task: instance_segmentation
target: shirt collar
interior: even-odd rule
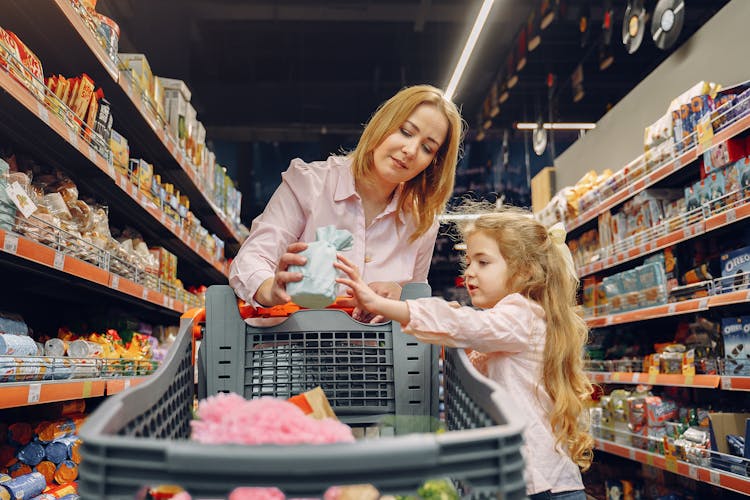
[[[354,197],[359,198],[359,194],[356,192],[354,178],[352,168],[351,159],[346,158],[346,161],[339,161],[343,157],[332,157],[334,167],[340,169],[340,173],[334,195],[334,201],[339,202]],[[398,211],[398,206],[401,195],[403,191],[403,185],[399,185],[396,189],[392,198],[384,210],[383,216],[396,212],[398,219],[403,224],[407,223],[403,211]]]

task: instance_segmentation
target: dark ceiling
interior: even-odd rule
[[[191,88],[199,119],[207,126],[209,138],[237,141],[313,140],[322,133],[355,136],[378,104],[404,86],[423,82],[445,87],[482,1],[478,0],[270,0],[255,2],[235,0],[100,0],[97,10],[117,21],[121,28],[120,51],[145,52],[155,74],[185,80]],[[493,122],[493,130],[547,112],[547,73],[558,75],[558,119],[562,121],[596,121],[670,53],[657,49],[647,33],[639,51],[628,56],[620,41],[626,1],[611,1],[614,10],[612,44],[614,63],[602,72],[598,67],[598,52],[605,1],[601,0],[565,0],[555,22],[542,32],[542,44],[528,55],[528,63],[519,75],[519,82]],[[530,0],[497,0],[455,98],[470,126],[478,126],[478,114],[494,80],[502,77],[509,52],[517,47],[516,38],[532,8],[539,9],[539,2]],[[686,0],[686,22],[675,49],[727,2],[726,0]],[[573,104],[569,78],[575,66],[583,61],[585,98]],[[578,23],[582,7],[588,5],[592,20],[589,46],[581,47]],[[645,0],[646,10],[652,12],[657,0]]]

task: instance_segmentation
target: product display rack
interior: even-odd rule
[[[112,106],[116,129],[129,139],[133,153],[131,157],[142,157],[156,166],[163,180],[178,186],[181,192],[191,200],[191,209],[204,226],[224,240],[229,248],[234,248],[244,240],[243,228],[236,228],[208,197],[184,155],[156,119],[148,110],[139,90],[132,83],[127,72],[119,70],[116,63],[108,56],[68,0],[44,0],[35,3],[32,10],[25,0],[9,0],[4,6],[3,21],[6,25],[15,27],[22,33],[25,43],[31,47],[43,63],[53,66],[59,71],[69,74],[87,73],[104,91],[105,96]]]
[[[228,273],[226,262],[217,260],[191,238],[146,197],[142,191],[81,138],[70,130],[60,117],[52,113],[25,88],[4,71],[0,71],[0,126],[8,135],[52,164],[76,173],[78,182],[92,192],[97,192],[110,203],[110,209],[127,219],[132,219],[135,213],[141,229],[151,241],[158,242],[179,257],[181,263],[192,264],[192,271],[197,278],[213,282],[224,280]],[[44,137],[45,141],[39,141],[39,137]]]
[[[628,262],[650,255],[678,243],[694,239],[715,230],[734,230],[750,216],[750,198],[739,196],[735,191],[691,211],[661,222],[657,225],[600,250],[596,261],[577,267],[579,277],[625,269]],[[577,217],[565,221],[569,239],[594,226],[598,216],[622,204],[647,188],[663,181],[668,183],[687,174],[687,166],[694,165],[704,151],[750,129],[750,116],[745,116],[729,124],[708,140],[696,136],[695,146],[667,161],[590,207]],[[603,310],[585,312],[587,325],[593,329],[639,322],[644,322],[731,306],[746,309],[750,301],[750,290],[737,286],[727,290],[726,278],[719,278],[694,285],[702,292],[696,297],[660,305],[613,313]],[[736,473],[716,468],[716,452],[711,452],[711,466],[704,467],[677,459],[669,453],[659,454],[601,438],[601,434],[596,432],[595,449],[602,451],[743,494],[750,495],[750,480],[747,476],[746,459],[726,458],[744,462]],[[588,371],[587,375],[594,384],[645,385],[731,391],[750,391],[750,377],[722,375],[689,375],[609,370],[611,371]],[[641,156],[629,165],[637,167],[646,160]]]
[[[659,454],[613,442],[605,439],[595,438],[595,449],[616,455],[633,461],[642,463],[696,480],[711,484],[715,486],[745,494],[750,496],[750,479],[733,473],[714,468],[703,467]]]
[[[186,157],[148,110],[139,90],[131,82],[129,72],[120,72],[116,63],[109,58],[68,0],[48,0],[35,3],[32,9],[27,2],[11,0],[4,5],[2,27],[16,31],[41,59],[45,67],[69,74],[87,73],[104,92],[112,107],[116,129],[128,137],[133,157],[142,156],[154,164],[165,182],[173,183],[190,199],[192,211],[205,227],[226,241],[226,255],[234,254],[247,229],[233,225],[210,199]],[[34,158],[71,175],[79,186],[107,204],[111,214],[133,225],[151,244],[163,247],[178,256],[181,272],[196,282],[210,284],[227,282],[228,262],[210,252],[152,201],[127,173],[114,167],[110,158],[104,156],[31,92],[4,70],[0,69],[0,130],[19,147],[33,154]],[[9,280],[27,279],[36,283],[43,281],[49,286],[45,293],[76,296],[78,289],[106,304],[123,305],[140,315],[176,323],[178,317],[193,306],[168,291],[169,286],[155,278],[144,281],[143,275],[125,276],[112,271],[109,265],[114,256],[103,251],[97,262],[84,261],[69,253],[70,240],[58,228],[59,242],[48,245],[13,232],[0,230],[0,266]],[[0,383],[0,409],[107,396],[121,392],[148,379],[148,375],[111,372],[106,376],[80,379]]]
[[[746,116],[728,125],[717,133],[708,141],[696,140],[697,145],[683,152],[676,158],[669,160],[605,199],[599,201],[595,206],[574,218],[566,222],[566,228],[569,233],[579,229],[593,220],[603,213],[617,206],[647,188],[663,180],[694,162],[704,151],[733,137],[749,129],[750,125],[750,116]],[[635,160],[630,165],[643,163],[646,159],[642,156]]]

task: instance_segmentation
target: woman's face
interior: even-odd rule
[[[374,174],[380,182],[395,187],[401,183],[410,180],[419,174],[431,164],[446,138],[449,125],[447,118],[436,106],[429,104],[420,104],[398,129],[386,137],[373,151],[374,167]]]

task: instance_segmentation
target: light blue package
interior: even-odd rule
[[[316,241],[309,243],[307,249],[299,254],[307,257],[307,263],[303,266],[289,266],[288,271],[293,272],[299,272],[303,274],[303,279],[298,282],[288,283],[286,288],[294,303],[300,306],[313,309],[324,308],[334,302],[336,298],[336,285],[337,270],[333,266],[338,251],[345,251],[352,248],[353,238],[350,232],[346,230],[340,230],[331,225],[318,228],[316,232]]]

